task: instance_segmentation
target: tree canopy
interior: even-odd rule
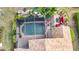
[[[47,18],[48,18],[53,15],[56,10],[56,8],[54,7],[36,7],[34,8],[33,8],[32,12],[35,13],[33,12],[37,12],[37,13],[42,15],[46,17]]]

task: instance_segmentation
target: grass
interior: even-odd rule
[[[77,29],[78,35],[79,38],[79,12],[75,13],[74,17],[76,24],[77,28],[76,26]]]
[[[75,38],[75,34],[73,28],[70,27],[70,31],[72,42],[73,42]]]
[[[0,27],[0,44],[2,42],[3,32],[4,28],[2,27]]]

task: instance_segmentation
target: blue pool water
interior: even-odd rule
[[[44,23],[34,23],[36,24],[32,23],[25,23],[22,29],[22,32],[26,35],[43,35],[45,32],[45,27]]]

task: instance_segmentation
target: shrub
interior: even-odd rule
[[[74,17],[76,24],[77,31],[78,33],[78,38],[79,36],[79,13],[75,13]]]
[[[72,42],[73,42],[75,38],[75,34],[73,28],[70,27],[70,31]]]
[[[2,42],[3,33],[4,27],[0,27],[0,42]]]
[[[14,44],[16,41],[16,23],[17,19],[21,19],[25,17],[21,16],[15,15],[15,17],[13,21],[12,28],[12,33]]]

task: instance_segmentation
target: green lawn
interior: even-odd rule
[[[73,42],[75,38],[75,34],[73,28],[70,27],[70,31],[72,42]]]

